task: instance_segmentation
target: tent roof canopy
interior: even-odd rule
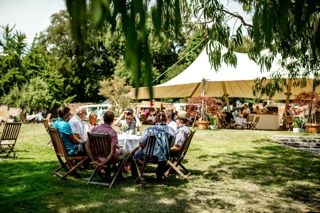
[[[261,66],[249,58],[247,54],[239,53],[235,53],[237,58],[237,63],[236,67],[222,63],[220,67],[216,70],[211,66],[209,58],[205,48],[190,66],[174,78],[162,84],[153,87],[154,93],[154,98],[183,98],[201,95],[202,88],[201,87],[202,80],[205,79],[206,81],[205,87],[207,96],[216,97],[220,97],[227,94],[230,98],[231,97],[258,98],[253,95],[252,88],[255,83],[254,79],[265,77],[269,80],[272,73],[277,72],[283,73],[284,70],[279,63],[279,58],[275,59],[269,72],[261,72]],[[293,87],[291,92],[295,95],[303,91],[311,91],[312,85],[312,79],[308,79],[307,87],[303,88],[295,88]],[[148,88],[143,87],[139,89],[138,99],[148,99],[149,95]],[[273,99],[277,100],[286,98],[284,94],[276,94]],[[134,98],[135,94],[135,89],[133,89],[129,96]],[[261,97],[266,99],[269,97]]]

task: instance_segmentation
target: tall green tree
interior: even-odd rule
[[[111,100],[113,107],[114,105],[114,110],[117,115],[119,115],[123,112],[125,108],[129,106],[130,102],[129,98],[125,96],[130,90],[130,85],[129,87],[126,83],[126,79],[117,76],[113,76],[112,78],[105,80],[103,80],[99,82],[100,86],[99,90],[99,94],[110,100]]]
[[[30,81],[22,86],[21,89],[16,85],[13,88],[8,94],[3,97],[1,101],[5,104],[10,107],[17,107],[21,109],[23,114],[29,113],[32,111],[40,111],[46,109],[50,109],[53,98],[50,94],[49,85],[43,80],[39,76],[34,78],[30,79]]]
[[[26,38],[25,34],[20,32],[14,31],[14,27],[9,27],[11,26],[7,25],[3,27],[3,33],[0,39],[0,76],[1,74],[0,83],[0,97],[6,94],[8,94],[15,84],[21,87],[26,81],[25,68],[23,64],[23,58],[26,51]]]

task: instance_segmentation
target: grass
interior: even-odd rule
[[[167,185],[159,185],[153,182],[148,182],[146,189],[136,184],[133,178],[127,177],[124,182],[117,184],[110,190],[101,186],[87,185],[87,179],[92,171],[83,171],[81,180],[71,177],[66,180],[62,180],[50,174],[58,164],[52,147],[48,146],[49,137],[41,124],[22,125],[16,148],[18,159],[0,159],[0,212],[107,212],[250,212],[320,212],[320,156],[283,147],[271,141],[272,135],[293,134],[288,132],[237,130],[197,131],[192,142],[184,163],[193,175],[186,181],[176,176],[169,176]]]

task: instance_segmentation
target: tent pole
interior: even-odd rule
[[[198,83],[194,90],[192,92],[190,96],[191,97],[192,97],[200,85],[200,83]]]
[[[286,94],[286,98],[285,111],[289,109],[289,105],[290,97],[292,93],[291,94],[292,83],[292,79],[290,78],[289,80],[288,78],[287,91],[285,94]]]
[[[292,95],[291,91],[292,83],[292,79],[290,79],[292,78],[288,79],[287,88],[287,92],[285,93],[286,95],[286,100],[284,112],[283,117],[283,126],[286,130],[287,126],[286,128],[287,124],[286,126],[287,122],[287,113],[286,113],[289,108],[289,104],[291,93]]]
[[[227,106],[227,110],[230,111],[230,105],[228,95],[226,89],[225,82],[222,82],[222,86],[224,94],[225,100]]]

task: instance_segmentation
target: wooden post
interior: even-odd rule
[[[222,86],[224,94],[225,100],[227,106],[227,110],[230,111],[230,105],[228,95],[226,89],[225,82],[222,82]]]
[[[287,127],[287,110],[289,109],[289,105],[290,97],[292,93],[291,94],[292,81],[291,77],[289,80],[288,78],[287,88],[287,92],[285,93],[286,95],[286,100],[284,112],[283,117],[283,128],[286,129]]]
[[[288,79],[287,90],[286,94],[285,92],[286,96],[286,100],[285,109],[285,114],[287,109],[288,111],[289,105],[290,97],[292,93],[291,94],[292,83],[292,79],[290,79],[292,78]]]

